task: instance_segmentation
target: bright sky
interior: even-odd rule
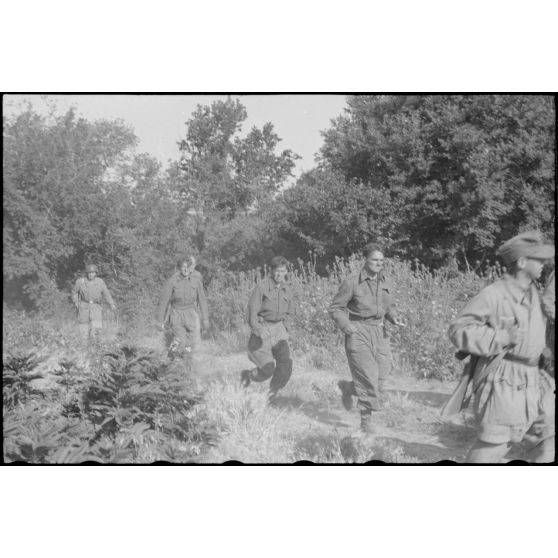
[[[75,106],[78,113],[89,120],[120,118],[131,125],[139,139],[138,151],[148,153],[156,157],[165,165],[169,159],[178,159],[177,142],[185,137],[187,121],[198,104],[207,105],[218,99],[226,100],[226,95],[9,95],[4,96],[4,113],[9,115],[17,111],[22,100],[30,100],[38,112],[47,112],[48,100],[55,100],[61,112],[65,112],[70,106]],[[234,95],[246,108],[248,116],[240,133],[244,136],[254,125],[260,128],[267,122],[272,122],[275,131],[282,140],[279,144],[278,150],[291,149],[302,157],[298,162],[294,172],[297,177],[303,171],[312,168],[315,156],[322,144],[321,131],[329,128],[331,119],[341,115],[346,104],[346,97],[342,95]]]

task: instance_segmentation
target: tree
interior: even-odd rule
[[[277,154],[280,139],[274,131],[272,123],[266,123],[262,128],[252,127],[245,137],[238,136],[247,117],[246,109],[239,101],[229,98],[225,101],[215,101],[209,106],[198,106],[187,123],[188,128],[186,137],[180,144],[181,160],[170,169],[170,183],[184,209],[191,215],[194,228],[193,234],[198,251],[208,262],[233,268],[249,265],[262,259],[256,252],[263,249],[260,240],[260,233],[266,236],[262,243],[267,246],[268,238],[262,228],[262,216],[292,173],[298,155],[287,149]],[[233,246],[230,241],[233,236],[240,241]]]
[[[76,116],[73,109],[58,117],[39,116],[29,107],[25,111],[11,119],[4,118],[3,221],[4,248],[3,257],[4,281],[24,287],[30,297],[36,299],[44,288],[52,290],[92,253],[105,236],[118,196],[111,188],[110,176],[127,156],[127,151],[135,145],[136,139],[132,131],[120,122],[99,121],[92,124]]]
[[[327,227],[327,252],[342,251],[363,245],[367,240],[381,239],[395,253],[408,258],[418,257],[431,264],[438,265],[454,257],[471,260],[484,257],[503,241],[523,229],[536,227],[553,236],[555,215],[554,190],[555,109],[552,97],[532,95],[446,95],[442,96],[381,95],[377,96],[349,96],[346,114],[339,116],[325,133],[317,170],[301,179],[290,196],[292,234],[315,239],[320,227]],[[304,204],[295,210],[295,202]]]

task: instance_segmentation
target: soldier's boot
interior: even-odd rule
[[[353,395],[355,394],[354,390],[354,386],[353,382],[342,380],[338,382],[338,386],[342,393],[341,398],[342,404],[345,409],[349,412],[353,407]]]
[[[271,405],[276,401],[278,393],[278,390],[272,389],[271,388],[268,392],[267,400],[269,405]]]
[[[240,381],[241,385],[245,389],[249,387],[253,378],[253,372],[255,371],[246,369],[241,371],[241,377]]]
[[[368,434],[376,434],[378,429],[373,425],[371,412],[361,412],[361,423],[360,428],[363,433]]]

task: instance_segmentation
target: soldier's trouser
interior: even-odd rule
[[[484,442],[477,440],[471,449],[467,457],[467,463],[479,463],[477,464],[500,463],[510,449],[511,443],[499,444],[493,444]],[[527,449],[527,461],[535,463],[553,463],[555,455],[555,437],[553,436],[545,439],[534,447]]]
[[[391,349],[382,323],[368,323],[364,321],[352,321],[352,325],[356,327],[356,332],[345,337],[345,348],[354,386],[354,392],[358,399],[357,405],[360,411],[366,413],[380,409],[379,397],[391,368]]]
[[[174,336],[178,341],[178,352],[182,354],[189,348],[193,354],[199,346],[201,338],[200,331],[200,319],[197,311],[193,308],[176,308],[172,307],[170,314],[170,323],[172,332]]]
[[[258,382],[266,381],[271,378],[270,385],[270,391],[276,392],[287,384],[292,374],[293,362],[290,356],[290,349],[288,343],[288,334],[282,322],[273,323],[267,322],[262,325],[262,338],[251,335],[248,346],[248,357],[258,367],[252,376],[252,380]]]
[[[475,401],[475,411],[479,425],[478,439],[469,454],[467,461],[473,463],[497,463],[504,457],[512,443],[522,443],[526,451],[528,461],[538,463],[553,462],[555,450],[555,401],[554,397],[555,381],[546,373],[535,368],[527,377],[531,382],[526,385],[513,386],[508,382],[492,382],[487,379],[479,389],[480,394]],[[531,408],[531,420],[525,413],[525,408]],[[510,425],[513,420],[516,424]]]
[[[102,308],[100,304],[80,301],[78,309],[78,329],[82,343],[87,344],[90,340],[90,338],[98,339],[102,328]]]

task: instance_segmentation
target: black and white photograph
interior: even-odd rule
[[[389,465],[553,463],[555,458],[554,330],[555,293],[556,100],[550,93],[337,93],[222,93],[202,94],[102,94],[6,93],[3,101],[3,462],[34,464],[268,464]]]

